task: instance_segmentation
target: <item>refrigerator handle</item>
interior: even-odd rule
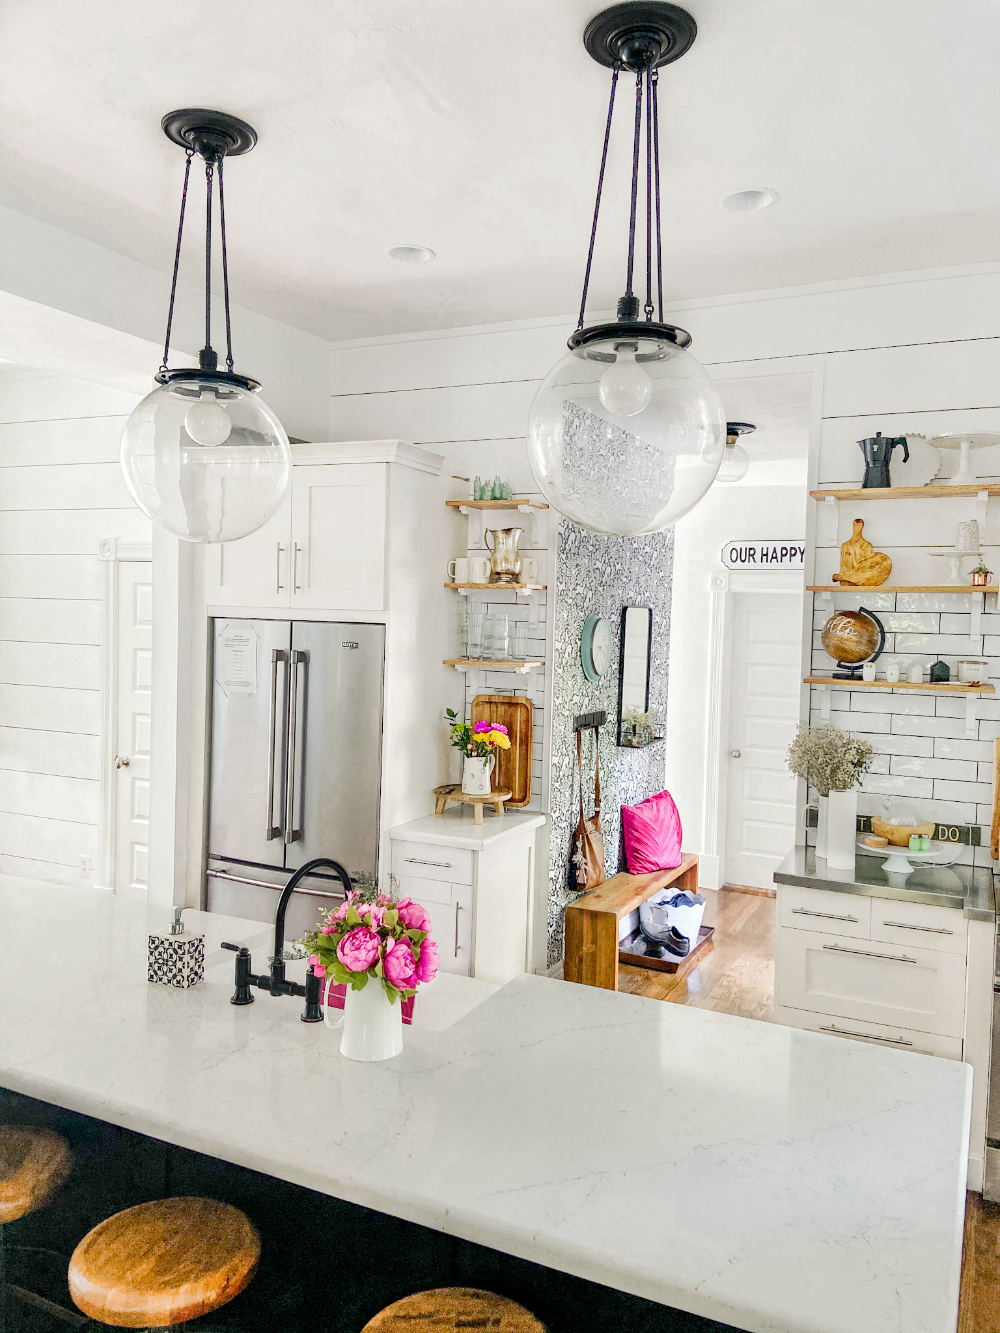
[[[284,842],[288,844],[302,839],[302,830],[294,828],[295,783],[297,752],[298,666],[307,662],[307,655],[304,651],[292,650],[289,659],[289,702],[284,834]]]
[[[270,704],[269,717],[267,796],[267,822],[266,841],[282,836],[283,828],[273,824],[274,804],[277,707],[278,662],[287,663],[288,657],[286,650],[272,649],[271,658]]]

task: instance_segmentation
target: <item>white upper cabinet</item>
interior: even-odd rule
[[[206,558],[206,593],[208,603],[242,607],[273,607],[288,608],[291,603],[291,497],[289,488],[275,515],[259,530],[237,541],[209,545]]]
[[[293,467],[291,488],[292,596],[292,608],[382,610],[385,603],[386,495],[387,465],[383,463],[323,464]]]

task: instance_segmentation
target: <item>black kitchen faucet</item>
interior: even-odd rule
[[[345,895],[354,889],[350,876],[341,864],[329,858],[317,858],[308,862],[293,873],[282,892],[276,909],[273,952],[269,974],[253,974],[250,951],[246,948],[223,941],[222,947],[236,952],[235,969],[235,990],[230,1003],[239,1006],[254,1003],[253,987],[268,991],[272,996],[301,995],[305,997],[305,1006],[300,1019],[304,1022],[322,1022],[323,1016],[320,1002],[321,992],[321,978],[309,967],[304,985],[287,980],[285,976],[284,941],[284,922],[288,900],[306,875],[319,868],[331,869],[338,875],[344,887]]]

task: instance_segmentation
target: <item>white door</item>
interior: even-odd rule
[[[292,476],[292,609],[351,609],[382,610],[384,605],[387,465],[380,463],[295,466]]]
[[[117,794],[115,891],[145,890],[148,883],[149,782],[151,677],[152,567],[150,562],[122,561],[118,567],[118,705],[116,770]]]
[[[802,598],[794,593],[736,593],[732,629],[731,684],[727,790],[725,883],[773,889],[773,871],[794,843],[796,780],[788,771],[784,760],[798,721],[801,678]]]
[[[206,553],[206,599],[209,605],[288,608],[291,597],[291,501],[289,488],[276,513],[262,528],[246,537],[232,542],[211,544]]]

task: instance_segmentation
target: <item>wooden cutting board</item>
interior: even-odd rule
[[[504,803],[509,807],[522,807],[531,799],[531,776],[533,725],[533,706],[531,700],[523,696],[477,695],[472,701],[471,718],[473,723],[482,720],[506,726],[511,743],[510,750],[497,749],[497,764],[492,777],[492,788],[497,789],[510,789],[513,796]]]

